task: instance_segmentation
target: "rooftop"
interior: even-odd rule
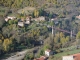
[[[73,54],[73,56],[74,60],[80,60],[80,53],[76,53],[78,54]]]

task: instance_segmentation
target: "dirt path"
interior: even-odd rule
[[[8,59],[2,59],[5,60],[22,60],[25,56],[28,50],[23,50],[25,51],[17,52],[16,53],[16,54],[7,58]]]

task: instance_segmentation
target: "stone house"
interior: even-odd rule
[[[79,19],[80,19],[80,15],[78,16],[75,17]]]
[[[75,54],[67,56],[63,56],[62,59],[63,60],[80,60],[80,53],[76,53],[78,54]]]
[[[49,57],[49,56],[53,54],[54,53],[50,50],[49,49],[45,50],[45,55]]]
[[[43,16],[41,16],[37,18],[33,18],[34,21],[45,21],[47,19]]]
[[[23,27],[24,27],[24,22],[18,22],[18,26]]]

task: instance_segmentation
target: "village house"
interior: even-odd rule
[[[6,23],[9,19],[7,18],[5,18]]]
[[[48,57],[54,53],[50,50],[48,49],[46,50],[45,51],[45,56],[49,56]]]
[[[24,22],[18,22],[18,26],[23,27],[24,26]]]
[[[80,19],[80,15],[78,16],[75,17],[79,19]]]
[[[33,59],[36,60],[47,60],[47,57],[43,56],[42,56],[39,58]]]
[[[6,23],[7,21],[16,19],[16,17],[12,16],[7,16],[7,18],[5,18]]]
[[[45,21],[45,17],[42,16],[37,19],[40,21]]]
[[[51,21],[57,20],[57,18],[52,18]]]
[[[64,56],[63,55],[62,60],[73,60],[73,56]]]
[[[80,60],[80,53],[76,54],[75,54],[68,56],[64,56],[63,55],[62,60]]]
[[[12,20],[16,18],[17,17],[12,16],[8,16],[7,18]]]
[[[38,21],[45,21],[47,19],[43,16],[41,16],[37,18],[33,18],[33,20]]]
[[[20,18],[22,19],[20,20],[24,22],[26,20],[24,18]]]
[[[31,17],[26,17],[25,25],[26,24],[30,24],[31,20]]]
[[[57,21],[59,21],[58,18],[52,18],[51,21],[54,21],[55,25],[56,24],[60,23]]]

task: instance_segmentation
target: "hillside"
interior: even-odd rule
[[[29,6],[39,8],[43,8],[44,10],[49,12],[52,13],[52,12],[59,15],[60,17],[64,17],[65,16],[69,18],[75,15],[79,15],[80,14],[79,10],[80,12],[80,0],[19,0],[21,1],[17,0],[12,1],[14,0],[7,0],[9,1],[3,0],[0,1],[0,6],[8,7],[12,9],[19,9]]]
[[[23,60],[33,60],[34,58],[38,58],[42,56],[46,56],[45,51],[50,52],[51,52],[52,55],[48,57],[49,59],[50,60],[50,58],[56,60],[60,60],[62,56],[64,55],[68,55],[67,51],[68,52],[70,52],[70,54],[79,53],[80,43],[80,0],[0,0],[0,60],[8,56],[5,55],[9,55],[7,54],[12,53],[26,49],[32,49],[26,55]],[[58,59],[59,57],[60,59]],[[21,57],[21,54],[20,55]],[[13,57],[12,58],[13,60]]]

